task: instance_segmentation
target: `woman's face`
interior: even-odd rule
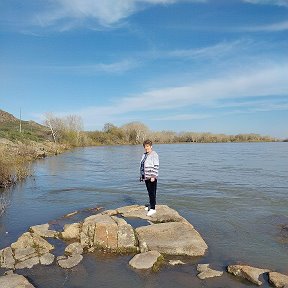
[[[151,146],[148,144],[147,143],[144,147],[144,149],[146,153],[150,153],[152,150],[152,146]]]

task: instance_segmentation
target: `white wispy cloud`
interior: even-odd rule
[[[81,21],[89,20],[93,20],[101,26],[110,27],[116,24],[120,21],[141,10],[153,5],[169,5],[181,2],[207,2],[204,0],[120,0],[104,0],[106,1],[98,0],[53,0],[53,7],[50,6],[45,9],[45,12],[39,13],[34,21],[42,26],[49,26],[57,24],[64,26],[61,22],[66,21],[65,24],[66,29],[68,29],[67,22],[72,23],[71,27],[81,24]]]
[[[76,114],[81,115],[88,128],[94,129],[96,123],[101,126],[106,122],[116,121],[118,124],[117,118],[129,113],[134,113],[137,117],[141,117],[141,112],[153,114],[153,118],[160,117],[161,112],[173,110],[177,108],[198,106],[211,108],[218,101],[228,99],[248,99],[252,97],[270,97],[274,95],[281,95],[288,98],[288,84],[287,80],[288,70],[288,62],[282,65],[278,65],[264,69],[256,70],[240,74],[230,74],[220,78],[208,79],[204,81],[178,87],[171,87],[153,90],[129,97],[125,97],[117,100],[106,106],[90,107],[77,111],[71,111],[67,114]],[[190,116],[184,115],[184,118]]]
[[[85,65],[79,64],[81,65],[77,65],[55,66],[46,66],[43,68],[54,71],[59,72],[78,74],[85,74],[92,75],[101,73],[114,74],[123,73],[131,70],[134,69],[140,65],[138,61],[130,59],[125,59],[117,62],[107,63],[100,63]]]
[[[283,22],[274,23],[266,25],[262,25],[249,27],[244,27],[239,30],[250,32],[276,32],[288,30],[288,21],[281,21]]]
[[[288,0],[242,0],[245,2],[253,4],[262,4],[260,5],[266,4],[271,5],[284,6],[288,7]]]
[[[166,58],[175,58],[196,59],[201,59],[214,58],[214,59],[218,58],[227,57],[228,54],[232,54],[234,55],[240,51],[244,51],[248,49],[254,49],[254,47],[258,45],[256,42],[246,38],[241,38],[243,39],[238,39],[234,41],[225,41],[217,43],[217,44],[199,48],[190,49],[186,49],[167,51],[162,51],[155,54],[159,57]]]
[[[181,121],[194,120],[198,120],[205,119],[213,117],[211,114],[200,114],[194,113],[188,114],[184,114],[180,113],[182,114],[175,114],[162,117],[156,117],[151,120],[160,121],[158,120],[163,121]]]

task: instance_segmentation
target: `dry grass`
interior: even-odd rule
[[[21,142],[16,143],[5,140],[7,141],[0,143],[0,187],[5,188],[14,184],[18,181],[25,179],[27,176],[31,175],[31,162],[36,159],[45,157],[49,155],[54,155],[60,153],[69,148],[68,146],[62,145],[56,145],[50,142],[45,142],[39,143],[31,141]]]

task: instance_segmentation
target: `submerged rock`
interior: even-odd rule
[[[169,264],[174,266],[177,265],[184,265],[185,263],[180,260],[169,260]]]
[[[245,265],[229,265],[227,268],[228,272],[236,276],[238,276],[246,279],[255,284],[260,285],[263,283],[259,280],[259,276],[264,273],[270,272],[270,270],[266,269],[262,269],[249,266]]]
[[[219,277],[223,275],[223,271],[219,271],[209,268],[209,264],[198,264],[197,267],[197,271],[200,272],[197,276],[199,279],[203,280],[207,278]]]
[[[4,276],[0,276],[0,287],[7,288],[34,288],[34,287],[24,276],[16,274],[11,274]]]
[[[274,286],[278,288],[284,288],[288,287],[288,276],[277,272],[269,272],[269,282]]]
[[[76,266],[82,261],[83,257],[82,255],[78,254],[74,254],[71,256],[67,256],[69,257],[63,256],[61,256],[57,257],[57,262],[59,266],[65,269],[69,269]]]
[[[150,269],[154,267],[156,265],[157,261],[160,261],[162,257],[160,253],[157,251],[148,251],[150,252],[141,253],[136,255],[129,261],[129,265],[136,269]]]

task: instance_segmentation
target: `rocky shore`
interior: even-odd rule
[[[100,252],[108,252],[119,254],[131,255],[129,266],[134,270],[158,271],[164,265],[186,265],[180,259],[166,261],[171,256],[176,257],[203,257],[207,251],[208,247],[204,240],[192,225],[176,211],[165,205],[158,205],[156,214],[147,218],[144,206],[136,205],[121,207],[114,210],[100,211],[80,221],[63,225],[61,230],[54,229],[47,224],[33,226],[13,243],[0,251],[0,267],[6,270],[6,275],[0,277],[0,287],[33,287],[24,277],[13,273],[24,268],[31,268],[36,265],[58,265],[64,269],[70,269],[78,265],[83,259],[87,253]],[[258,278],[264,274],[268,274],[269,283],[275,287],[288,287],[288,276],[269,269],[264,269],[247,265],[228,265],[226,271],[219,271],[212,269],[208,263],[204,264],[197,264],[198,278],[202,280],[221,276],[227,272],[247,280],[256,285],[261,285],[263,280]],[[54,237],[66,245],[63,255],[56,257],[53,253],[56,247],[50,243]],[[132,219],[141,219],[143,225],[135,227],[128,223]],[[67,216],[76,215],[77,211]]]

